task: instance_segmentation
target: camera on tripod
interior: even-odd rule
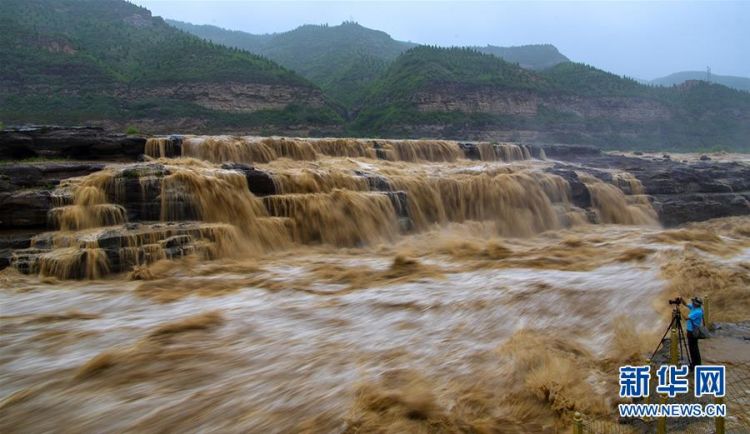
[[[669,305],[674,307],[672,310],[672,318],[662,338],[651,356],[650,360],[655,360],[656,355],[660,348],[664,345],[668,335],[673,331],[676,333],[669,339],[674,339],[679,350],[679,354],[678,359],[683,360],[683,354],[687,364],[691,364],[691,357],[689,350],[686,336],[682,326],[682,314],[679,306],[683,304],[683,298],[678,296],[676,298],[668,300]]]

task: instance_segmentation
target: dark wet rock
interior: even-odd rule
[[[0,164],[0,192],[8,192],[26,188],[51,188],[60,183],[61,180],[72,177],[83,176],[101,170],[106,166],[102,163],[82,162],[38,162],[36,163],[22,163]]]
[[[99,232],[93,239],[79,240],[81,247],[95,247],[101,249],[107,258],[108,272],[117,273],[130,271],[134,265],[146,264],[165,257],[170,258],[180,257],[198,250],[197,242],[216,241],[205,236],[212,232],[201,230],[211,225],[195,222],[182,222],[180,223],[136,224],[124,225]],[[31,242],[20,240],[7,249],[15,249],[9,259],[13,266],[23,273],[38,273],[43,256],[54,249],[53,231],[36,235]],[[77,279],[86,277],[87,262],[94,260],[92,254],[87,248],[81,248],[82,255],[77,266],[72,268],[69,275],[60,277]],[[0,264],[3,260],[3,248],[2,239],[0,236]]]
[[[389,191],[393,190],[392,186],[386,177],[379,175],[371,173],[355,170],[355,175],[365,178],[371,191]]]
[[[701,161],[709,161],[712,159],[709,156],[705,155],[701,155],[700,158]]]
[[[48,252],[48,250],[33,248],[15,250],[13,253],[10,264],[20,272],[26,274],[33,274],[38,273],[39,265],[39,257],[44,253]]]
[[[612,169],[630,172],[640,181],[658,213],[663,225],[670,226],[718,217],[750,214],[750,165],[738,162],[720,162],[705,159],[691,163],[659,158],[641,158],[607,154],[588,146],[550,145],[527,145],[533,156],[538,158],[542,151],[556,163],[546,170],[565,179],[570,184],[572,204],[586,210],[589,221],[597,223],[597,214],[591,210],[592,202],[591,194],[576,172],[584,172],[603,181],[617,185],[626,194],[638,194],[626,180],[613,176]],[[115,171],[115,181],[107,185],[107,202],[123,206],[130,224],[103,231],[96,237],[97,246],[105,250],[112,272],[127,271],[135,264],[145,263],[158,258],[155,249],[133,244],[133,236],[144,230],[159,231],[158,244],[167,257],[183,255],[196,249],[196,242],[203,236],[192,222],[151,224],[143,226],[140,222],[151,222],[163,219],[179,221],[197,220],[199,216],[188,188],[183,193],[163,197],[161,187],[164,177],[171,173],[168,167],[155,161],[123,165]],[[74,176],[81,176],[103,169],[104,163],[77,161],[24,163],[0,165],[0,229],[30,229],[31,232],[11,241],[0,238],[0,268],[14,260],[20,269],[33,270],[38,265],[39,255],[53,248],[51,233],[40,235],[31,240],[34,233],[47,229],[53,196],[57,206],[72,203],[72,193],[64,188],[55,189],[61,180]],[[394,189],[386,177],[363,170],[354,173],[366,179],[371,192],[388,195],[396,211],[402,231],[411,230],[413,226],[408,210],[408,194]],[[245,176],[250,192],[260,197],[278,194],[271,174],[248,164],[226,163],[221,168],[240,172]],[[467,158],[480,159],[479,150],[476,144],[468,142],[459,144]],[[165,149],[180,149],[182,138],[174,135]],[[386,151],[379,142],[373,141],[373,147],[381,158],[386,158]],[[20,137],[18,143],[35,143]],[[13,251],[20,252],[14,259]]]
[[[272,177],[267,173],[256,169],[251,165],[239,163],[225,163],[221,166],[223,169],[239,171],[245,174],[247,181],[249,190],[256,196],[266,196],[276,194],[276,188]]]
[[[532,157],[536,158],[540,158],[542,148],[547,158],[554,159],[564,159],[586,157],[593,157],[601,155],[601,150],[597,147],[585,145],[553,144],[547,145],[527,145],[530,149]]]
[[[675,226],[687,222],[708,220],[716,217],[745,215],[750,214],[750,192],[743,194],[726,193],[710,194],[701,193],[674,195],[661,195],[655,196],[655,206],[659,212],[662,223],[666,226]]]
[[[8,233],[0,233],[0,270],[10,265],[14,250],[30,248],[31,244],[31,239],[37,233],[33,232],[22,232],[15,231]]]
[[[402,191],[389,191],[384,193],[389,197],[398,217],[399,227],[402,232],[407,232],[413,229],[413,221],[410,216],[408,209],[408,196],[406,192]]]
[[[118,181],[112,184],[107,192],[108,200],[113,203],[117,203],[124,207],[129,221],[151,221],[160,220],[162,203],[161,192],[162,179],[168,174],[166,167],[159,163],[147,163],[134,165],[125,168],[117,174]]]
[[[14,249],[6,248],[0,248],[0,270],[1,270],[9,266],[11,263],[12,258]]]
[[[383,193],[389,197],[396,212],[399,217],[409,217],[408,210],[408,196],[406,192],[402,191],[388,191]]]
[[[607,170],[615,169],[631,172],[642,184],[646,194],[650,196],[661,221],[665,226],[673,226],[689,222],[729,216],[750,215],[750,207],[748,203],[750,192],[750,165],[739,162],[718,162],[713,160],[693,162],[682,162],[669,159],[652,159],[603,154],[597,157],[572,156],[564,160],[576,164],[572,167],[563,162],[556,165],[556,170],[577,170],[586,172],[607,182],[614,182],[602,175]],[[626,185],[617,185],[627,193],[631,193]]]
[[[87,160],[116,159],[127,160],[134,160],[144,152],[146,137],[108,133],[101,128],[93,127],[30,126],[0,130],[0,155],[13,159],[20,159],[33,157],[54,158],[67,158]]]
[[[459,146],[462,150],[464,152],[465,158],[472,160],[481,160],[481,154],[479,149],[476,143],[459,143]]]
[[[52,191],[59,185],[62,180],[72,177],[83,176],[101,170],[106,166],[102,163],[82,162],[37,162],[33,163],[12,163],[0,164],[0,229],[25,229],[32,228],[43,230],[48,228],[48,215],[53,206],[52,197]],[[63,203],[66,197],[62,197]]]
[[[578,175],[574,170],[568,169],[563,165],[558,164],[547,170],[550,173],[560,176],[566,180],[570,186],[571,192],[571,202],[577,207],[586,209],[592,207],[591,195],[588,189],[583,182],[579,179]]]
[[[5,164],[0,167],[0,179],[4,182],[0,188],[0,191],[11,191],[23,188],[35,187],[39,186],[43,181],[43,176],[40,168],[32,165],[11,165]]]
[[[166,142],[164,148],[164,157],[169,158],[176,158],[181,156],[182,154],[183,136],[179,135],[171,135],[165,138]]]
[[[372,142],[373,149],[375,150],[377,159],[386,160],[388,159],[388,155],[386,151],[383,147],[382,143],[374,140]]]
[[[0,233],[0,249],[18,249],[27,248],[31,246],[31,238],[36,235],[36,232],[17,232],[13,232],[5,233]]]
[[[164,248],[171,249],[178,247],[182,247],[194,241],[190,235],[176,235],[168,238],[163,241],[162,244]]]
[[[744,341],[750,341],[750,321],[742,321],[735,323],[713,323],[711,337],[723,337],[732,338]]]
[[[46,190],[32,189],[20,190],[10,193],[0,193],[0,229],[21,228],[43,228],[47,226],[47,215],[52,206],[50,195],[50,191]]]

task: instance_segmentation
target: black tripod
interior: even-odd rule
[[[687,340],[682,327],[682,317],[679,308],[679,303],[670,300],[670,304],[675,304],[672,314],[672,319],[659,343],[651,356],[651,360],[653,361],[656,354],[664,344],[665,337],[670,334],[672,327],[677,328],[678,342],[678,352],[679,350],[678,361],[683,360],[683,356],[687,361],[688,365],[692,365],[687,343]]]

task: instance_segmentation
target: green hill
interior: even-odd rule
[[[435,84],[450,83],[459,83],[469,85],[487,85],[526,88],[535,88],[546,84],[535,74],[494,56],[482,54],[470,48],[442,48],[419,46],[400,56],[371,90],[376,97],[400,98],[425,89]]]
[[[201,129],[208,125],[212,127],[244,127],[282,129],[288,125],[304,123],[327,125],[340,121],[318,89],[305,79],[265,59],[234,49],[219,46],[175,29],[145,9],[121,0],[3,0],[0,16],[0,117],[5,124],[36,122],[72,123],[97,122],[109,125],[141,125],[150,130],[168,130],[179,124]]]
[[[507,47],[503,47],[488,45],[484,47],[472,47],[480,52],[497,56],[510,63],[516,63],[520,66],[527,69],[541,70],[549,68],[561,63],[570,62],[568,58],[559,52],[556,47],[550,44],[540,44],[536,45],[530,45]]]
[[[707,75],[705,71],[684,71],[671,74],[667,76],[655,79],[649,83],[661,86],[671,86],[678,85],[690,80],[707,80]],[[750,92],[750,78],[746,77],[711,74],[710,79],[712,83],[720,84],[732,88]]]
[[[651,87],[586,65],[566,62],[536,73],[489,55],[465,48],[441,48],[421,46],[403,53],[390,67],[383,77],[372,85],[364,105],[351,126],[352,132],[363,135],[426,136],[575,143],[588,143],[606,148],[695,149],[729,148],[750,150],[750,95],[720,85],[696,82],[673,88]]]
[[[168,23],[180,29],[216,43],[249,51],[266,57],[299,73],[319,86],[328,94],[346,106],[352,108],[356,107],[370,85],[383,74],[399,55],[418,44],[394,40],[384,32],[370,29],[353,22],[345,22],[338,26],[316,25],[305,25],[289,32],[259,35],[224,29],[208,25],[196,25],[167,19]],[[545,69],[569,60],[551,44],[511,47],[486,46],[475,49],[530,69]]]
[[[288,32],[266,35],[258,35],[222,29],[214,26],[192,24],[168,20],[168,23],[178,28],[216,43],[238,48],[264,56],[300,74],[320,86],[325,92],[345,105],[350,106],[361,97],[363,89],[372,81],[385,71],[389,63],[405,50],[412,48],[415,44],[393,40],[386,32],[369,29],[353,22],[345,22],[338,26],[316,25],[305,25]]]
[[[540,66],[558,52],[551,46],[509,49],[516,57],[505,62],[508,52],[483,53],[473,49],[418,46],[393,40],[386,34],[351,23],[334,26],[303,26],[291,32],[258,36],[206,26],[180,25],[214,43],[173,27],[145,9],[121,0],[4,0],[0,13],[0,121],[7,125],[22,123],[96,124],[123,130],[130,125],[147,132],[244,132],[265,134],[328,135],[347,133],[354,135],[533,141],[593,144],[605,148],[671,149],[688,150],[726,148],[750,151],[750,94],[713,83],[690,81],[674,87],[649,86],[582,64],[565,61],[546,67]],[[348,108],[347,121],[340,114],[342,105]],[[535,65],[538,70],[520,67]]]

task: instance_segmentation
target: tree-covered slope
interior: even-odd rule
[[[361,97],[361,92],[376,78],[385,71],[389,63],[404,51],[414,46],[412,43],[397,41],[384,32],[366,28],[354,22],[345,22],[338,26],[318,25],[305,25],[288,32],[265,35],[259,35],[222,29],[214,26],[198,25],[169,20],[171,25],[213,42],[249,51],[266,57],[302,75],[318,85],[328,94],[347,105],[351,105]]]
[[[19,123],[97,124],[119,128],[132,125],[151,132],[235,131],[318,135],[348,133],[359,135],[588,143],[607,148],[694,149],[720,148],[750,150],[750,93],[694,80],[675,87],[649,86],[581,64],[565,61],[537,70],[520,67],[537,58],[501,60],[502,53],[485,54],[470,48],[414,47],[350,22],[337,26],[304,26],[287,33],[256,36],[201,25],[202,38],[182,31],[151,15],[148,10],[121,0],[4,0],[0,12],[0,122],[7,125]],[[349,121],[343,118],[331,101],[336,100],[349,108]],[[327,90],[330,99],[311,79]]]
[[[679,85],[690,80],[707,80],[707,75],[705,71],[682,71],[663,77],[652,80],[651,84],[662,86],[670,86]],[[713,83],[720,84],[732,88],[750,92],[750,78],[746,77],[711,74],[709,79]]]
[[[166,23],[176,28],[199,37],[224,46],[238,48],[256,54],[262,55],[271,39],[275,38],[276,34],[251,34],[246,32],[227,29],[211,25],[200,25],[169,19],[165,19]]]
[[[570,61],[567,57],[560,53],[556,47],[550,44],[538,44],[536,45],[529,45],[506,47],[502,47],[490,45],[482,47],[473,47],[478,51],[497,56],[510,63],[515,63],[524,68],[538,70],[549,68],[561,63],[569,62]]]
[[[370,85],[382,75],[399,55],[417,44],[395,40],[384,32],[366,28],[356,23],[346,22],[336,26],[320,25],[305,25],[288,32],[260,35],[228,30],[208,25],[196,25],[167,19],[168,23],[180,29],[216,43],[249,51],[266,57],[297,72],[318,85],[328,94],[350,108],[356,108]],[[570,61],[551,44],[511,47],[486,46],[473,49],[504,59],[510,63],[518,63],[521,67],[531,69],[544,69]]]
[[[372,85],[361,110],[352,125],[352,130],[360,134],[403,135],[415,136],[436,135],[455,138],[511,139],[593,144],[608,148],[693,149],[726,148],[750,150],[750,95],[720,85],[696,82],[673,88],[652,87],[582,64],[564,62],[537,73],[489,55],[465,48],[441,48],[421,46],[406,52],[395,61],[381,78]]]
[[[205,41],[171,27],[145,9],[121,0],[3,0],[0,17],[0,118],[4,123],[39,122],[72,123],[98,121],[114,124],[149,123],[157,128],[162,121],[166,129],[178,123],[200,126],[210,123],[229,126],[254,126],[299,123],[314,109],[316,121],[337,122],[337,116],[329,108],[319,90],[307,80],[266,59]]]
[[[371,103],[379,98],[395,99],[407,98],[415,92],[426,89],[434,84],[457,83],[468,85],[484,85],[520,88],[535,88],[547,85],[538,75],[491,55],[482,54],[470,48],[439,48],[419,45],[398,58],[378,82],[371,87]]]

